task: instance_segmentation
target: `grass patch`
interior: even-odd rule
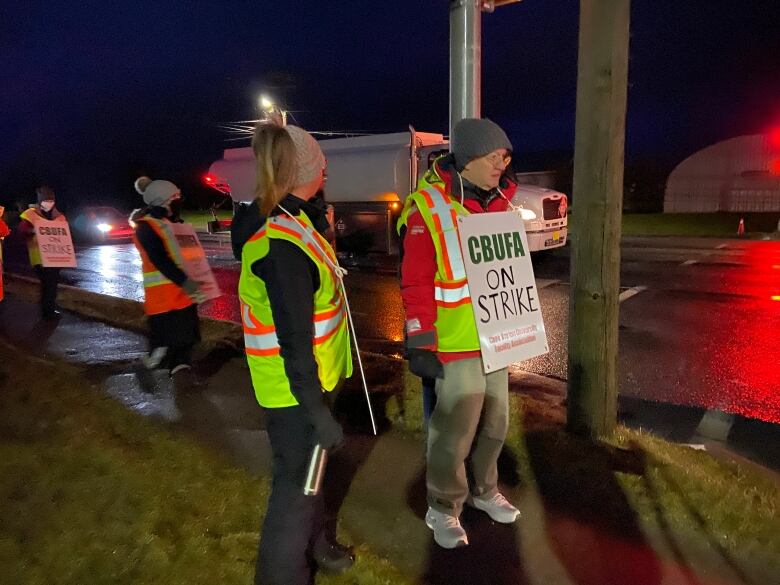
[[[741,213],[720,212],[716,213],[668,213],[624,214],[622,218],[622,235],[627,236],[679,236],[737,238],[737,226],[741,217],[745,219],[746,238],[758,238],[776,231],[780,214],[776,212],[754,213]],[[571,232],[577,234],[577,214],[572,214],[569,219]]]
[[[777,515],[780,502],[777,486],[769,479],[737,464],[715,459],[707,453],[667,442],[650,434],[621,427],[607,441],[596,443],[566,433],[562,427],[525,429],[522,422],[530,417],[522,396],[510,394],[511,422],[507,443],[517,458],[518,473],[528,483],[525,488],[538,490],[547,513],[559,512],[600,528],[601,532],[646,543],[659,554],[676,563],[695,567],[699,574],[717,574],[726,569],[746,583],[770,583],[780,572],[780,522]]]
[[[252,582],[259,527],[268,493],[268,480],[253,478],[194,442],[130,412],[84,382],[79,369],[63,364],[54,365],[31,358],[0,344],[0,520],[0,583],[24,583],[29,585],[122,584],[160,584],[173,585],[198,583],[243,584]],[[361,545],[355,569],[340,577],[318,577],[317,583],[332,585],[355,583],[375,585],[406,582],[393,567]]]
[[[196,229],[205,230],[207,222],[214,220],[210,211],[188,210],[183,210],[181,216],[185,222],[192,224]],[[217,208],[216,213],[218,220],[227,220],[232,219],[232,210],[218,209]]]

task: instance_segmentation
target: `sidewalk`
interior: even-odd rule
[[[740,571],[735,571],[727,554],[708,560],[708,568],[697,567],[697,561],[661,554],[668,545],[643,532],[613,470],[588,470],[588,481],[599,485],[610,495],[603,503],[604,517],[592,518],[578,507],[578,485],[546,485],[543,453],[555,454],[556,445],[545,443],[545,431],[528,437],[529,449],[540,456],[527,476],[519,477],[511,453],[501,463],[503,491],[523,509],[523,519],[514,526],[495,525],[483,514],[467,509],[462,517],[472,545],[455,552],[437,548],[423,520],[425,505],[423,438],[392,429],[376,437],[356,432],[351,420],[356,408],[347,398],[337,406],[349,432],[347,448],[332,458],[327,479],[330,508],[338,511],[342,525],[355,542],[366,542],[372,549],[421,583],[513,585],[523,583],[578,585],[689,583],[741,583]],[[0,312],[0,339],[45,359],[60,360],[80,369],[90,381],[100,383],[106,392],[142,415],[153,416],[223,452],[254,474],[268,474],[269,450],[260,410],[255,402],[244,357],[234,349],[218,346],[199,356],[196,369],[206,383],[200,391],[176,397],[165,375],[157,375],[153,386],[142,387],[136,374],[136,362],[145,352],[145,338],[141,334],[93,321],[67,311],[59,322],[38,322],[37,307],[11,294]],[[620,406],[629,423],[687,443],[693,437],[702,412],[624,400]],[[561,382],[521,373],[512,379],[513,391],[553,405],[562,403],[564,389]],[[742,437],[759,433],[764,444],[780,445],[778,429],[737,421],[732,432]],[[755,449],[754,458],[777,467],[777,455]],[[722,443],[719,456],[730,456],[731,445]],[[375,410],[382,401],[382,395],[375,395]]]

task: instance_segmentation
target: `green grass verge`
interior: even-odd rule
[[[736,238],[739,219],[744,217],[747,238],[759,238],[776,231],[780,214],[775,212],[759,213],[740,213],[720,212],[695,214],[691,213],[670,213],[626,214],[622,215],[622,235],[627,236],[682,236]],[[577,234],[577,218],[575,212],[569,218],[570,230]]]
[[[0,344],[0,568],[0,583],[34,585],[163,584],[172,585],[199,583],[244,584],[252,582],[259,527],[268,493],[268,480],[255,479],[189,439],[129,411],[84,382],[80,370],[61,364],[53,366]],[[389,564],[359,545],[357,566],[342,577],[318,577],[317,583],[331,585],[354,583],[374,585],[408,582]]]
[[[184,210],[181,215],[182,219],[186,222],[192,224],[196,229],[205,230],[207,222],[214,220],[210,211]],[[232,218],[232,210],[219,209],[215,211],[219,220],[227,220]]]

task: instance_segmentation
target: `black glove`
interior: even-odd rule
[[[339,449],[344,444],[344,434],[341,426],[334,418],[328,408],[323,405],[322,408],[318,408],[311,416],[312,423],[317,443],[328,452],[332,452]]]
[[[409,361],[409,368],[412,373],[422,378],[444,378],[443,365],[439,360],[435,352],[425,349],[411,348],[407,350],[407,357]]]

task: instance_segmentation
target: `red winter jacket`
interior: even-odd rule
[[[409,337],[433,333],[435,340],[435,330],[434,326],[437,311],[434,294],[434,281],[437,268],[436,261],[436,253],[432,237],[420,213],[414,210],[408,216],[406,228],[402,239],[401,294],[406,314],[406,330]],[[482,191],[464,180],[464,195],[463,205],[471,213],[500,212],[508,210],[508,201],[514,193],[516,185],[504,175],[500,188],[489,192]],[[430,182],[443,182],[444,190],[452,197],[453,177],[455,181],[456,194],[460,192],[460,183],[455,173],[451,155],[436,161],[426,177]],[[462,359],[480,357],[481,352],[478,350],[465,352],[436,352],[442,364]],[[414,345],[424,349],[437,350],[436,343],[424,345]],[[486,210],[483,204],[484,200],[488,201]]]

